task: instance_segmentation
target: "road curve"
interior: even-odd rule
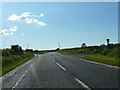
[[[91,63],[69,55],[64,55],[54,52],[50,52],[52,53],[48,53],[41,55],[42,54],[37,54],[33,59],[20,66],[9,73],[5,75],[0,79],[0,83],[2,83],[2,88],[13,88],[11,89],[18,88],[83,88],[89,90],[97,88],[118,88],[118,69],[97,64]]]

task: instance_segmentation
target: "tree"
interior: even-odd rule
[[[82,43],[81,47],[84,48],[82,47],[86,47],[86,43]]]
[[[102,47],[103,47],[107,46],[104,44],[99,45]]]

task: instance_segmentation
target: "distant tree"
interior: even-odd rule
[[[21,47],[18,45],[11,45],[11,49],[13,49],[16,54],[23,54],[22,47]]]
[[[86,43],[82,43],[81,47],[84,48],[82,47],[86,47]]]
[[[106,46],[105,44],[101,44],[100,47],[101,48],[103,49],[107,47]]]
[[[102,47],[103,47],[107,46],[104,44],[99,45]]]

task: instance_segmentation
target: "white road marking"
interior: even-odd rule
[[[32,66],[33,64],[28,68],[28,69],[22,76],[18,81],[19,82],[15,82],[17,83],[13,86],[12,90],[16,87],[21,80],[29,70]]]
[[[32,66],[31,64],[30,69]]]
[[[97,62],[93,61],[86,60],[84,59],[80,59],[90,63],[101,65],[109,67],[118,69],[118,67],[116,66],[109,65]]]
[[[65,71],[67,70],[58,63],[55,63],[60,67]]]
[[[0,81],[2,78],[4,77],[0,77]]]
[[[85,88],[88,90],[91,90],[88,86],[83,83],[83,82],[76,78],[74,78],[75,80]]]
[[[0,83],[7,78],[12,75],[16,72],[17,72],[18,69],[23,67],[31,62],[33,59],[31,59],[31,60],[27,62],[16,68],[10,72],[5,75],[1,77],[0,78]]]
[[[10,74],[8,75],[10,76],[14,74],[17,70],[14,71]]]
[[[54,57],[52,60],[55,62],[55,61]]]
[[[0,83],[4,80],[6,79],[3,77],[0,78]]]

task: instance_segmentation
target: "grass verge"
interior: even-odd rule
[[[97,55],[93,56],[86,56],[82,58],[88,60],[102,63],[114,66],[120,66],[120,58],[116,58],[102,55]]]
[[[85,54],[87,53],[83,53],[71,51],[62,51],[64,50],[60,51],[61,50],[57,51],[58,53],[63,54],[71,54],[75,55],[80,54]]]
[[[34,54],[30,53],[27,53],[23,55],[17,55],[7,56],[3,56],[2,59],[2,75],[6,74],[7,73],[20,65],[26,62],[27,61],[28,61],[34,57]]]

